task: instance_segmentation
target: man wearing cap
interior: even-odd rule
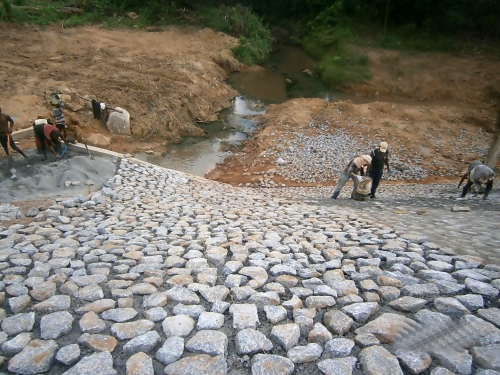
[[[381,142],[378,148],[372,151],[371,154],[372,160],[368,174],[373,180],[371,191],[370,198],[375,198],[375,194],[378,187],[383,174],[384,165],[386,165],[389,173],[390,173],[389,158],[388,144],[385,142]]]
[[[0,143],[4,149],[8,157],[10,155],[9,148],[9,144],[12,149],[16,151],[26,158],[27,157],[22,150],[18,148],[15,142],[12,137],[12,133],[14,125],[14,120],[8,115],[3,113],[0,107]],[[9,126],[10,123],[10,128]]]
[[[459,199],[464,199],[473,183],[476,187],[477,191],[481,191],[482,185],[485,184],[485,190],[484,194],[483,199],[487,199],[487,198],[493,187],[494,171],[479,161],[475,161],[470,164],[466,173],[462,178],[458,186],[459,188],[462,183],[464,179],[468,177],[468,181],[463,188],[461,196]]]
[[[336,200],[339,195],[341,190],[345,185],[349,179],[352,179],[354,183],[353,193],[351,193],[351,198],[353,198],[353,194],[357,189],[359,182],[363,181],[362,175],[363,177],[365,174],[365,170],[370,164],[372,160],[371,155],[362,155],[351,160],[342,173],[336,186],[333,194],[331,198]]]
[[[37,146],[43,154],[44,158],[43,160],[47,160],[46,147],[48,146],[57,159],[60,159],[59,154],[56,150],[60,150],[61,146],[59,140],[61,134],[59,130],[54,126],[48,123],[47,119],[43,118],[43,116],[38,116],[38,119],[34,121],[33,128],[35,137],[35,141]]]

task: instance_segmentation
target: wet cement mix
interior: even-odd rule
[[[497,368],[500,342],[500,267],[473,255],[462,255],[431,241],[423,234],[408,233],[377,220],[362,217],[356,206],[323,204],[283,195],[288,189],[263,189],[239,188],[124,158],[119,160],[117,171],[102,189],[90,195],[55,199],[55,205],[39,207],[29,223],[0,227],[0,349],[0,371],[15,374],[166,374],[170,375],[235,374],[493,374]]]
[[[43,197],[49,198],[69,196],[79,194],[87,195],[92,191],[100,189],[103,182],[113,176],[116,170],[116,162],[108,157],[96,157],[92,160],[87,156],[82,156],[69,149],[59,162],[48,150],[48,161],[43,161],[42,156],[37,154],[35,150],[26,150],[27,160],[16,154],[10,157],[0,157],[0,202],[3,203]]]

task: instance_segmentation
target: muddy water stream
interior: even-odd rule
[[[300,48],[295,46],[284,45],[272,54],[261,70],[231,74],[228,81],[241,95],[235,98],[232,105],[229,109],[220,112],[218,121],[201,125],[208,133],[209,137],[188,137],[178,144],[169,145],[165,153],[149,155],[144,153],[135,156],[142,159],[160,166],[202,176],[212,169],[228,155],[232,146],[236,145],[246,138],[255,129],[256,123],[250,119],[252,115],[265,113],[265,105],[270,104],[279,104],[294,98],[323,98],[329,101],[350,100],[355,103],[365,103],[374,100],[370,98],[362,98],[332,90],[317,79],[303,71],[307,69],[311,70],[316,62]]]

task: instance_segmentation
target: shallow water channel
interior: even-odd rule
[[[196,175],[203,176],[229,155],[231,145],[237,144],[247,138],[248,134],[255,130],[256,123],[250,119],[252,115],[265,113],[266,104],[278,104],[294,98],[323,98],[328,101],[351,100],[355,102],[366,102],[366,99],[358,98],[328,88],[316,78],[304,73],[305,69],[312,69],[315,63],[302,49],[296,46],[284,45],[271,54],[269,59],[263,66],[263,70],[235,73],[229,77],[228,83],[238,91],[241,95],[234,99],[231,107],[219,113],[219,121],[199,125],[208,132],[209,137],[187,137],[181,143],[168,145],[167,151],[161,154],[138,154],[137,157],[160,166]]]

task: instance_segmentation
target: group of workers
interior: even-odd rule
[[[351,160],[345,168],[342,173],[332,195],[331,199],[337,199],[342,189],[350,178],[354,184],[351,195],[351,199],[355,198],[358,191],[359,185],[367,174],[372,180],[369,195],[372,199],[376,198],[375,194],[383,175],[385,165],[390,174],[388,143],[382,141],[377,148],[371,151],[370,155],[361,155]],[[472,186],[474,185],[478,194],[484,190],[483,200],[487,198],[492,189],[495,174],[493,170],[480,161],[474,161],[468,167],[467,171],[462,177],[458,185],[459,189],[465,179],[469,180],[463,187],[461,195],[458,199],[464,199]]]
[[[47,160],[46,150],[49,148],[58,160],[62,150],[62,146],[60,140],[67,144],[67,129],[63,112],[64,104],[57,95],[58,103],[54,104],[53,116],[55,121],[55,126],[51,119],[40,116],[33,122],[33,128],[36,145],[43,155],[43,160]],[[0,107],[0,142],[7,155],[10,155],[9,147],[16,151],[26,158],[26,154],[17,146],[12,136],[14,125],[14,121],[11,116],[2,112]]]

